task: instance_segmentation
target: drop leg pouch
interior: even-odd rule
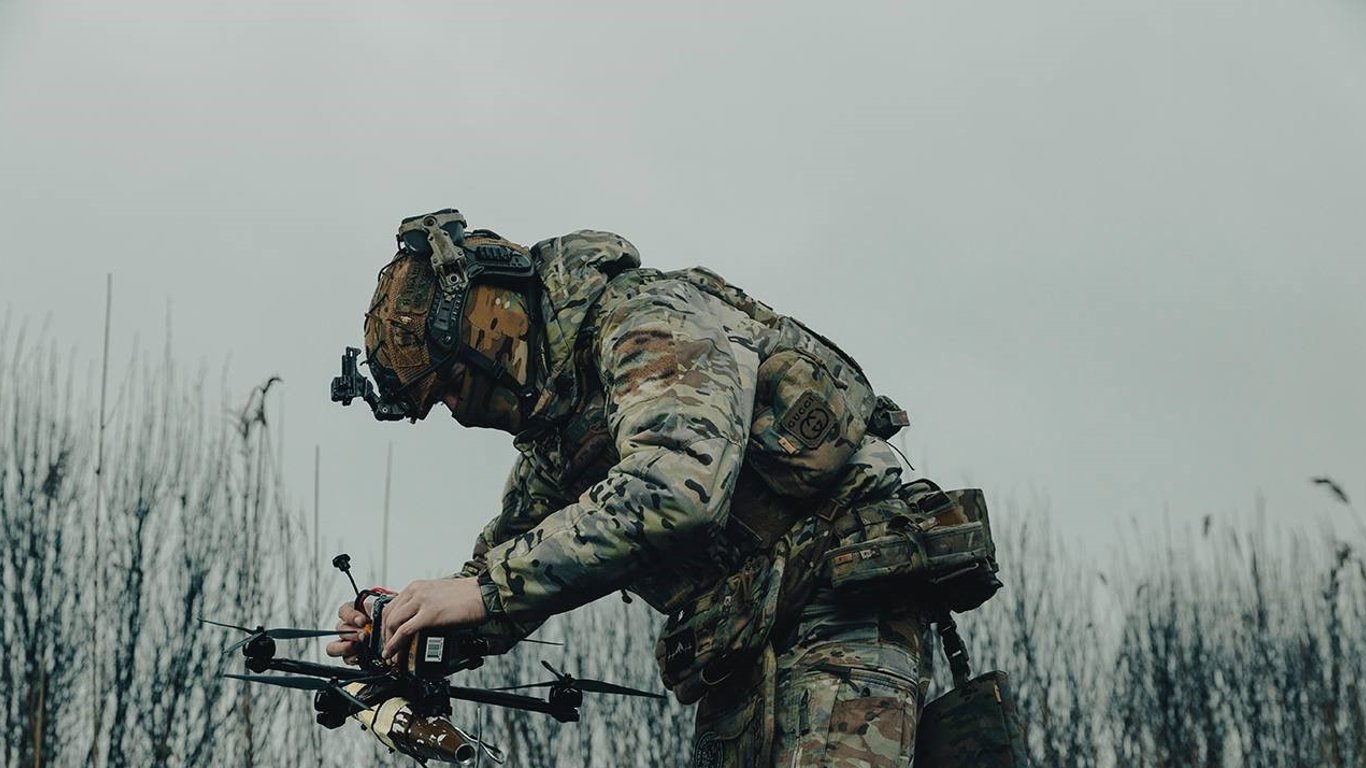
[[[1023,728],[1005,672],[993,671],[973,679],[944,694],[926,706],[920,721],[915,750],[915,768],[1024,768],[1028,766]]]

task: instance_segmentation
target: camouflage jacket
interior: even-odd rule
[[[857,365],[823,339],[702,268],[668,273],[642,268],[635,248],[621,237],[606,232],[582,231],[538,243],[532,250],[542,280],[549,386],[536,408],[532,426],[517,437],[518,456],[505,488],[502,512],[484,528],[462,573],[480,577],[490,618],[526,627],[620,589],[633,591],[662,613],[673,612],[736,565],[737,552],[727,528],[738,477],[753,472],[786,503],[819,496],[845,506],[888,496],[899,484],[900,468],[886,443],[863,434],[874,397]],[[793,420],[797,409],[835,423],[828,426],[808,418],[809,431]]]

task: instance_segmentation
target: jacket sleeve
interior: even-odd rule
[[[724,526],[730,498],[743,457],[754,393],[741,382],[754,380],[741,369],[757,367],[757,356],[740,346],[733,347],[725,330],[696,289],[680,281],[662,280],[647,284],[641,292],[604,309],[596,347],[599,372],[607,397],[607,417],[620,460],[604,478],[576,501],[554,512],[533,528],[488,550],[484,597],[489,611],[519,622],[565,611],[622,588],[669,556],[704,549]]]
[[[476,576],[487,569],[487,554],[494,546],[533,528],[546,517],[566,503],[555,486],[550,482],[532,459],[520,453],[509,474],[503,492],[501,513],[486,524],[476,539],[471,557],[457,575],[467,577]]]

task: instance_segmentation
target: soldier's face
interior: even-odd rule
[[[490,377],[470,372],[463,364],[458,364],[446,380],[450,382],[441,399],[450,411],[453,418],[463,426],[497,429],[515,435],[522,429],[522,420],[515,393],[503,387],[496,386]]]
[[[467,396],[464,392],[467,370],[467,366],[462,363],[455,363],[449,370],[443,373],[444,391],[441,400],[449,410],[453,418],[459,419],[459,414],[462,407],[462,397]]]

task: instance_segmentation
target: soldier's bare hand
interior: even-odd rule
[[[336,627],[339,633],[345,633],[340,640],[330,642],[326,648],[327,655],[335,657],[343,657],[344,662],[351,665],[357,664],[359,652],[369,634],[370,618],[362,611],[356,609],[350,602],[341,604],[338,614],[339,621]]]
[[[483,622],[487,617],[477,578],[460,578],[414,581],[401,591],[383,610],[383,633],[386,640],[383,655],[387,659],[406,646],[409,639],[419,630],[430,627],[452,627],[473,625]]]

